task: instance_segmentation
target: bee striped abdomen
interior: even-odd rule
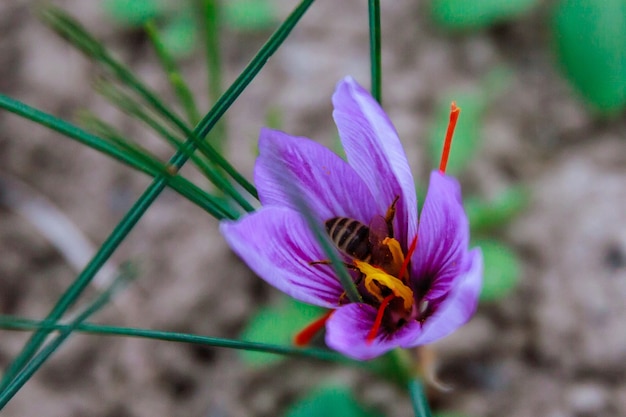
[[[359,260],[367,262],[371,256],[371,246],[369,240],[369,227],[359,221],[345,217],[336,217],[330,219],[325,222],[327,232],[334,244],[345,253]]]

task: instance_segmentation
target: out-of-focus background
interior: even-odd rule
[[[578,14],[565,10],[577,1],[533,1],[496,19],[485,12],[472,19],[470,7],[458,16],[445,8],[446,1],[398,0],[382,2],[383,60],[383,102],[403,141],[419,188],[423,188],[434,164],[430,149],[451,97],[460,100],[465,141],[451,152],[468,157],[457,173],[466,195],[479,202],[473,220],[487,224],[475,234],[490,252],[489,289],[473,321],[437,345],[440,379],[454,389],[429,392],[434,410],[460,416],[557,417],[626,416],[626,121],[621,110],[626,89],[626,57],[608,52],[586,53],[586,48],[626,39],[619,32],[596,28],[597,39],[583,29],[604,13],[626,22],[625,2],[607,0],[605,8],[581,7]],[[264,366],[245,360],[235,351],[136,339],[75,335],[12,400],[2,413],[7,417],[40,415],[121,417],[190,416],[283,416],[291,404],[316,387],[332,383],[350,388],[359,401],[389,417],[411,415],[407,392],[365,371],[294,358]],[[68,231],[54,244],[26,216],[26,207],[35,207],[36,218],[55,223],[53,207],[62,212],[97,248],[148,184],[150,179],[60,135],[0,111],[0,312],[42,319],[79,271],[66,257],[88,248]],[[111,268],[129,260],[139,268],[139,278],[95,318],[96,322],[237,338],[261,308],[285,304],[283,296],[250,273],[227,248],[212,217],[171,191],[162,194],[112,259]],[[259,129],[269,123],[294,135],[307,136],[336,147],[330,100],[336,82],[348,74],[369,85],[368,18],[365,0],[317,1],[281,48],[227,114],[227,157],[251,179]],[[45,27],[34,15],[34,0],[0,2],[0,92],[72,121],[78,110],[88,108],[165,159],[173,153],[143,127],[109,106],[93,92],[94,65]],[[62,0],[52,2],[68,10],[157,91],[174,99],[150,44],[136,23],[153,12],[205,113],[209,107],[205,61],[190,17],[173,5],[138,16],[133,12],[142,2]],[[225,7],[221,41],[225,87],[230,84],[276,26],[297,3],[289,0],[259,1]],[[29,334],[4,331],[0,333],[0,366],[5,367],[21,348]],[[504,215],[497,209],[515,189],[515,216]],[[604,67],[615,70],[593,81]],[[195,171],[182,171],[198,180]]]

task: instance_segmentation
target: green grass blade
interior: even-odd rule
[[[170,55],[162,41],[154,21],[150,21],[144,25],[147,34],[152,43],[153,47],[166,74],[171,86],[184,110],[191,125],[197,124],[201,117],[196,104],[193,94],[184,79],[173,57]]]
[[[53,321],[58,320],[89,284],[97,272],[117,248],[161,192],[167,183],[167,177],[162,175],[155,179],[103,243],[99,250],[86,267],[61,297],[45,319]],[[215,124],[257,74],[290,33],[293,28],[315,0],[302,0],[294,10],[264,45],[235,81],[198,125],[194,132],[199,137],[205,137]],[[39,329],[32,336],[18,356],[9,366],[3,377],[2,384],[3,389],[12,381],[15,376],[29,361],[37,351],[49,333],[44,329]],[[183,166],[186,161],[185,152],[177,152],[169,162],[178,169]],[[185,145],[193,149],[196,142],[190,137]]]
[[[74,319],[67,326],[66,324],[60,334],[41,350],[38,355],[34,357],[32,361],[28,362],[21,372],[5,387],[0,395],[0,411],[47,359],[71,334],[76,328],[80,324],[107,304],[111,299],[121,288],[126,286],[131,279],[136,275],[136,271],[130,265],[126,265],[122,270],[120,274],[107,290],[103,292]]]
[[[315,0],[302,0],[300,3],[263,46],[259,52],[248,65],[228,90],[223,94],[210,111],[201,121],[196,127],[195,131],[197,132],[199,137],[205,137],[230,106],[236,97],[238,97],[269,59],[288,35],[302,16]],[[251,194],[258,198],[257,190],[250,184],[246,185],[247,180],[241,181],[232,173],[228,173],[245,189]],[[221,165],[223,169],[228,172],[226,168]],[[239,175],[236,171],[234,174]]]
[[[158,96],[144,84],[126,67],[111,56],[104,46],[96,39],[77,21],[62,10],[54,6],[47,4],[39,8],[39,14],[43,22],[73,45],[105,68],[124,85],[134,91],[160,114],[178,128],[185,133],[190,130],[186,124],[160,100]]]
[[[368,4],[369,16],[370,38],[371,85],[372,96],[380,103],[382,104],[382,77],[381,54],[381,35],[380,12],[380,0],[369,0]]]
[[[200,16],[202,20],[202,26],[204,33],[204,39],[208,72],[208,92],[211,100],[216,101],[222,95],[222,74],[221,70],[222,64],[220,44],[220,34],[219,5],[217,0],[199,0],[201,11]]]
[[[211,129],[199,134],[197,129],[192,131],[189,126],[173,112],[145,85],[127,68],[109,54],[101,43],[94,38],[76,21],[60,9],[46,4],[40,10],[40,15],[43,21],[59,34],[111,72],[121,83],[137,93],[147,104],[188,138],[192,139],[196,142],[195,146],[211,161],[222,169],[254,197],[258,198],[255,188],[212,146],[202,139],[206,137]]]
[[[94,135],[88,133],[76,126],[54,116],[36,109],[10,97],[0,94],[0,107],[8,111],[65,135],[99,151],[139,171],[150,174],[154,173],[152,167],[146,165],[143,160],[136,158],[111,144]]]
[[[181,151],[185,151],[184,142],[178,138],[143,108],[138,104],[126,93],[114,85],[102,79],[101,81],[96,83],[96,90],[112,103],[112,104],[143,122],[161,136],[177,150]],[[248,200],[243,197],[224,176],[202,158],[191,152],[191,148],[186,150],[190,153],[185,154],[215,186],[235,200],[245,211],[250,212],[255,210]]]
[[[83,333],[105,336],[119,336],[143,338],[165,341],[197,344],[207,346],[226,348],[275,354],[297,356],[347,363],[352,363],[353,361],[335,352],[326,349],[306,348],[297,348],[292,346],[253,342],[206,336],[193,334],[125,327],[121,327],[86,323],[82,323],[75,326],[74,330]],[[39,321],[4,315],[0,315],[0,328],[4,330],[28,330],[45,329],[49,331],[61,331],[68,330],[70,325],[61,324],[48,321]]]
[[[219,16],[221,7],[218,0],[196,0],[199,18],[203,36],[208,79],[208,96],[212,104],[218,100],[222,93],[222,63],[220,41],[220,20]],[[227,134],[226,125],[223,120],[212,130],[209,141],[219,150],[223,150],[225,141]]]
[[[136,276],[136,272],[132,265],[128,264],[122,268],[118,276],[107,289],[97,296],[95,300],[90,304],[67,325],[61,330],[59,335],[46,345],[32,361],[28,362],[21,372],[18,373],[15,378],[5,386],[0,394],[0,409],[1,411],[4,407],[19,390],[57,348],[67,339],[76,328],[79,325],[89,317],[105,306],[120,289],[124,287]],[[47,323],[53,323],[51,320]]]
[[[152,159],[140,152],[134,152],[128,148],[124,149],[97,136],[89,133],[72,124],[29,106],[12,98],[0,94],[0,107],[17,115],[49,128],[111,157],[139,171],[154,177],[161,175],[167,178],[168,186],[219,219],[226,218],[237,218],[239,214],[216,197],[212,196],[189,181],[179,176],[172,176],[165,165],[158,161]]]
[[[234,209],[225,201],[221,198],[212,195],[201,189],[185,178],[169,172],[168,168],[148,151],[124,137],[112,127],[91,114],[84,112],[80,117],[87,126],[98,135],[108,140],[131,155],[142,161],[153,169],[152,176],[163,175],[168,176],[168,186],[173,189],[186,198],[198,205],[218,220],[226,219],[235,219],[239,217],[239,212]]]

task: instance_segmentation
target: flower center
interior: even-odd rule
[[[417,235],[413,240],[405,257],[398,241],[392,238],[387,238],[381,243],[386,246],[391,254],[392,259],[382,268],[357,259],[353,261],[356,268],[362,274],[363,286],[369,298],[379,303],[377,314],[374,323],[367,336],[366,341],[369,345],[373,342],[382,324],[389,306],[390,314],[399,320],[392,320],[391,326],[398,327],[411,315],[414,309],[414,293],[406,283],[408,279],[408,264],[417,244]]]
[[[391,275],[379,268],[355,259],[354,263],[357,268],[364,276],[364,286],[368,293],[375,298],[378,302],[382,302],[387,296],[392,295],[402,299],[405,310],[410,311],[414,302],[412,290],[399,279]]]

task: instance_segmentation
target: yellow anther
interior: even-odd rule
[[[405,310],[411,310],[414,301],[412,290],[400,280],[384,271],[369,264],[358,260],[354,260],[355,265],[364,276],[364,283],[366,290],[380,302],[386,297],[383,294],[383,289],[387,289],[397,297],[403,299]]]
[[[386,245],[391,254],[392,258],[390,262],[384,266],[385,271],[391,275],[397,277],[404,262],[404,255],[401,248],[400,244],[396,239],[387,237],[382,241],[382,245]]]

